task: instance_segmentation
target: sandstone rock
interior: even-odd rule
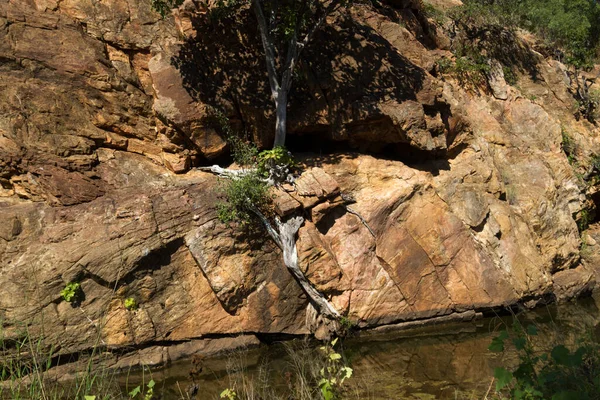
[[[501,100],[506,100],[508,97],[508,91],[509,87],[504,78],[504,73],[502,67],[502,65],[499,61],[491,59],[488,63],[490,69],[486,73],[489,85],[492,90],[494,97]]]
[[[340,196],[339,196],[334,199],[329,200],[323,203],[317,205],[311,209],[311,219],[314,224],[318,224],[322,220],[335,209],[343,205],[345,203]]]
[[[208,104],[221,104],[233,127],[247,132],[261,147],[271,146],[274,121],[263,64],[256,62],[252,23],[237,35],[218,38],[195,20],[190,4],[164,21],[145,4],[122,0],[99,2],[87,0],[0,1],[0,214],[0,314],[5,339],[18,338],[23,323],[29,323],[31,334],[57,346],[60,354],[87,351],[101,340],[110,349],[144,348],[115,365],[139,362],[154,364],[198,352],[208,353],[240,342],[254,344],[262,334],[326,334],[298,285],[282,263],[280,251],[264,232],[252,234],[219,223],[215,213],[217,178],[190,168],[225,154],[226,142],[208,120]],[[497,63],[490,83],[496,96],[473,95],[451,79],[437,79],[427,72],[445,50],[432,48],[443,41],[443,32],[430,33],[413,2],[398,2],[383,13],[364,3],[352,6],[349,20],[330,20],[316,38],[322,46],[308,46],[303,56],[310,70],[289,101],[290,147],[305,139],[329,148],[335,142],[374,154],[342,153],[304,154],[305,169],[289,192],[276,191],[275,211],[282,219],[296,212],[308,218],[297,235],[298,263],[312,284],[342,313],[365,328],[397,323],[413,326],[426,319],[465,316],[553,293],[561,300],[586,292],[598,279],[598,225],[591,226],[583,253],[575,216],[593,205],[594,188],[588,200],[561,147],[563,130],[576,140],[583,165],[600,150],[596,126],[574,119],[568,77],[561,63],[539,59],[539,81],[520,76],[520,90],[504,86]],[[70,281],[80,281],[85,297],[77,309],[60,298],[60,291]],[[139,303],[138,311],[127,311],[122,301],[131,296]],[[351,212],[342,204],[341,195],[352,194]],[[442,8],[457,5],[457,1],[435,0]],[[220,57],[219,71],[210,68],[215,54]]]
[[[553,275],[554,292],[558,300],[572,299],[586,292],[590,292],[594,287],[596,283],[593,272],[586,268],[580,266],[576,268],[568,270],[560,271]]]
[[[276,213],[281,217],[285,217],[301,209],[303,205],[295,199],[288,193],[282,190],[275,190],[274,197],[273,201]]]

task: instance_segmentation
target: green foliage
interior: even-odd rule
[[[444,12],[431,4],[427,3],[425,3],[423,7],[423,12],[426,18],[431,19],[438,25],[443,25],[447,18]]]
[[[170,12],[170,10],[183,4],[184,0],[151,0],[152,8],[160,14],[163,19]]]
[[[337,333],[341,336],[346,336],[352,332],[356,327],[356,323],[347,317],[346,316],[342,316],[339,321],[340,326],[339,333]]]
[[[219,397],[222,399],[229,400],[237,400],[237,395],[235,391],[233,389],[227,388],[221,392]]]
[[[139,397],[140,397],[144,400],[149,400],[153,399],[155,382],[154,380],[151,380],[147,383],[146,388],[146,394],[142,393],[142,387],[140,386],[135,387],[132,391],[129,392],[129,396],[131,399],[135,399]]]
[[[446,58],[442,58],[436,62],[438,71],[443,74],[451,74],[457,78],[461,84],[470,86],[473,88],[479,88],[487,85],[486,73],[489,71],[490,67],[485,57],[475,48],[470,46],[462,46],[455,51],[456,57],[453,61]]]
[[[79,301],[82,294],[83,293],[81,289],[80,283],[76,282],[69,282],[65,287],[60,293],[61,297],[67,302],[71,303],[75,303]]]
[[[252,165],[256,162],[256,158],[258,154],[258,149],[254,144],[242,138],[239,134],[235,132],[231,125],[229,118],[220,110],[214,107],[208,107],[208,123],[223,136],[229,145],[234,162],[240,166],[244,167]]]
[[[475,59],[467,56],[461,56],[456,59],[453,69],[453,71],[458,77],[460,81],[466,82],[470,82],[476,85],[480,85],[485,84],[485,73],[489,71],[489,65],[480,57]]]
[[[124,305],[126,309],[130,311],[134,311],[138,309],[138,305],[136,301],[133,297],[129,297],[124,300]]]
[[[441,58],[436,61],[437,70],[441,73],[447,73],[451,72],[451,70],[454,64],[453,64],[452,60],[449,59],[445,57]]]
[[[88,367],[81,371],[67,384],[57,381],[53,375],[44,373],[53,366],[57,356],[53,347],[45,344],[43,337],[32,338],[26,325],[23,332],[16,338],[6,342],[2,336],[2,332],[0,328],[0,353],[2,357],[0,364],[0,399],[25,400],[35,399],[54,400],[70,399],[77,400],[102,400],[121,399],[119,387],[114,378],[116,373],[104,367],[101,362],[88,364]]]
[[[577,151],[577,145],[574,140],[566,130],[564,126],[561,128],[562,140],[561,146],[567,157],[574,157],[569,160],[571,164],[574,159],[575,155]]]
[[[516,85],[518,80],[517,76],[515,72],[512,67],[503,66],[502,68],[503,70],[504,78],[507,84],[512,85]]]
[[[338,398],[340,389],[346,380],[352,376],[353,372],[353,369],[343,363],[341,354],[335,351],[334,348],[338,340],[336,337],[331,343],[321,347],[320,349],[325,356],[325,365],[320,371],[321,378],[318,383],[322,396],[324,400],[334,400]]]
[[[579,214],[579,217],[577,223],[578,228],[579,232],[582,232],[586,230],[589,226],[592,221],[592,217],[591,219],[590,213],[587,209],[583,209]]]
[[[562,60],[577,67],[586,67],[591,66],[598,56],[600,41],[600,3],[594,0],[467,0],[464,5],[453,12],[454,19],[459,20],[464,24],[482,26],[499,26],[511,28],[518,27],[527,29],[541,36],[547,43],[551,47],[562,50],[563,56],[557,53]]]
[[[506,331],[501,331],[499,335],[492,340],[488,350],[495,352],[503,352],[508,342],[517,350],[519,363],[515,368],[510,370],[504,367],[495,368],[494,377],[496,381],[496,391],[502,396],[507,395],[512,399],[540,400],[545,399],[594,399],[600,389],[600,355],[597,344],[585,344],[572,351],[562,344],[554,346],[549,352],[537,351],[532,344],[532,338],[537,335],[537,328],[533,325],[529,325],[525,330],[518,322],[513,329],[511,335]]]
[[[268,191],[268,185],[261,177],[254,173],[250,173],[245,175],[226,180],[221,188],[222,192],[222,196],[226,201],[217,204],[217,214],[220,221],[224,223],[237,222],[246,227],[255,220],[256,216],[253,209],[265,211],[271,201]]]
[[[252,378],[248,379],[249,373],[244,370],[247,361],[244,356],[244,352],[232,353],[228,361],[228,368],[229,388],[222,391],[219,398],[228,400],[277,399],[312,400],[336,400],[344,398],[355,398],[346,396],[353,390],[349,388],[348,381],[352,376],[353,372],[341,350],[336,351],[335,347],[341,348],[340,342],[336,339],[316,349],[308,340],[288,342],[284,344],[287,354],[287,362],[283,365],[279,363],[275,364],[276,371],[269,370],[270,361],[264,359],[253,367],[254,371]],[[263,378],[269,376],[274,372],[282,377],[285,384],[274,388],[271,380]]]
[[[284,147],[276,147],[270,150],[264,150],[258,154],[257,165],[258,173],[265,177],[281,176],[284,180],[290,170],[295,166],[295,162],[291,153]]]

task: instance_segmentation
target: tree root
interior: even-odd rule
[[[284,263],[308,297],[310,301],[319,311],[323,315],[336,321],[340,319],[341,315],[325,297],[315,289],[298,266],[298,257],[296,245],[296,234],[304,222],[304,218],[300,216],[289,218],[286,222],[282,222],[276,217],[275,221],[277,226],[277,230],[273,227],[267,218],[255,207],[251,205],[250,210],[257,215],[274,241],[283,252]],[[236,170],[226,169],[216,165],[209,167],[200,167],[199,170],[210,172],[219,176],[231,179],[237,179],[245,175],[256,172],[256,169],[244,169]],[[358,216],[363,221],[362,217]]]

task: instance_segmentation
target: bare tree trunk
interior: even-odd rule
[[[281,222],[277,217],[276,221],[277,225],[277,230],[275,230],[261,212],[255,208],[251,210],[260,218],[269,234],[275,242],[281,248],[283,255],[284,263],[296,280],[300,285],[310,301],[320,313],[329,318],[337,321],[341,316],[332,304],[320,293],[315,289],[299,267],[297,250],[295,241],[297,233],[304,221],[304,217],[298,216],[294,217],[285,222]]]
[[[276,220],[279,231],[279,237],[282,247],[284,262],[288,269],[299,283],[311,301],[318,306],[320,312],[325,315],[335,320],[339,319],[340,315],[330,302],[320,293],[315,289],[300,269],[298,263],[298,255],[296,245],[296,236],[299,229],[304,221],[303,217],[296,216],[283,223],[278,219]]]
[[[276,124],[274,146],[272,147],[279,147],[285,145],[286,136],[287,114],[287,109],[288,93],[286,88],[281,88],[278,96],[275,102],[276,106]]]

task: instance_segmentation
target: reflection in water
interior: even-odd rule
[[[354,370],[354,376],[349,382],[348,398],[375,399],[465,399],[481,398],[491,387],[494,368],[500,365],[510,365],[516,363],[516,355],[509,350],[504,354],[493,354],[486,349],[497,331],[512,323],[513,318],[508,316],[483,319],[474,323],[461,323],[386,334],[362,333],[360,337],[347,339],[343,345],[344,353]],[[222,390],[230,386],[227,370],[234,368],[243,369],[244,376],[256,378],[260,365],[267,366],[269,386],[285,392],[286,384],[285,372],[289,370],[289,359],[283,345],[271,345],[226,356],[202,360],[202,371],[198,374],[197,361],[192,360],[176,363],[161,370],[151,372],[164,399],[175,399],[188,398],[185,392],[194,387],[198,389],[197,399],[217,399]],[[577,339],[586,338],[597,340],[596,331],[600,322],[600,313],[593,297],[575,303],[545,307],[519,315],[519,319],[524,326],[533,323],[537,325],[539,333],[534,342],[540,350],[549,348],[556,343],[575,343]],[[129,375],[129,386],[136,386],[141,380],[141,375]]]

